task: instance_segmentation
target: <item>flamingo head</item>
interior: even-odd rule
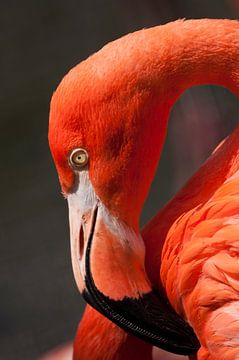
[[[191,329],[153,290],[144,268],[145,249],[139,230],[139,222],[140,214],[154,174],[165,133],[166,125],[165,116],[167,104],[160,102],[158,96],[159,86],[148,78],[142,79],[141,72],[151,73],[145,64],[137,64],[137,51],[125,58],[126,51],[121,52],[122,40],[109,45],[74,68],[65,76],[52,98],[50,114],[49,141],[63,192],[68,202],[69,212],[72,261],[75,278],[79,289],[87,301],[95,308],[124,329],[159,347],[181,354],[189,354],[197,348],[198,344]],[[162,121],[154,121],[161,114]]]

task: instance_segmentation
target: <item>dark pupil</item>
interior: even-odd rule
[[[77,155],[77,158],[76,158],[78,162],[80,162],[84,161],[84,156],[83,158],[82,154]]]

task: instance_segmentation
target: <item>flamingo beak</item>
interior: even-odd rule
[[[197,339],[190,326],[180,317],[174,311],[151,286],[144,269],[144,246],[141,236],[119,220],[111,215],[96,195],[87,174],[79,174],[79,180],[74,193],[68,195],[71,241],[71,249],[73,269],[77,285],[83,296],[89,304],[123,329],[148,342],[165,350],[179,354],[188,355],[198,350],[199,344]]]

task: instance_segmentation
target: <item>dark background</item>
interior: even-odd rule
[[[83,310],[83,302],[75,286],[70,261],[67,206],[61,195],[56,173],[48,148],[47,135],[49,104],[52,93],[64,74],[73,66],[109,41],[134,30],[167,22],[181,17],[190,18],[239,18],[239,0],[230,1],[210,0],[130,0],[126,1],[98,0],[85,1],[64,0],[32,1],[28,0],[14,1],[8,0],[0,3],[0,21],[1,53],[0,61],[1,149],[1,169],[0,284],[0,360],[31,360],[56,345],[72,338]],[[218,142],[233,129],[238,119],[239,105],[235,97],[224,89],[213,87],[197,87],[185,93],[172,112],[167,141],[156,178],[142,218],[144,224],[175,192],[209,154]]]

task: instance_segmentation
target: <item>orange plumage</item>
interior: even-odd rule
[[[77,259],[75,242],[72,252],[76,279],[80,284],[81,291],[94,291],[90,280],[100,293],[110,298],[108,279],[112,273],[119,288],[117,292],[112,291],[110,302],[132,297],[134,301],[147,295],[151,288],[159,288],[163,299],[165,293],[173,307],[193,328],[200,341],[201,347],[197,355],[198,360],[215,359],[233,360],[239,358],[239,291],[238,241],[239,233],[239,127],[218,148],[179,193],[159,213],[142,232],[146,250],[145,255],[146,273],[143,266],[144,255],[133,238],[122,245],[122,232],[139,238],[139,217],[157,165],[164,139],[170,110],[177,98],[190,86],[209,83],[225,86],[238,95],[239,91],[239,22],[226,20],[191,20],[180,21],[130,34],[107,45],[101,50],[77,66],[66,75],[53,97],[51,105],[49,137],[51,148],[64,193],[70,198],[76,187],[80,190],[82,176],[69,165],[69,156],[75,148],[86,148],[89,155],[87,186],[101,205],[103,226],[98,220],[96,211],[91,217],[96,230],[93,235],[86,229],[85,245],[86,259]],[[77,336],[75,359],[86,359],[87,355],[81,356],[81,340],[85,351],[91,351],[85,342],[87,327],[83,326]],[[116,344],[115,351],[107,358],[107,349],[102,349],[103,359],[123,359]],[[122,330],[114,330],[119,334],[118,345],[126,336]],[[89,237],[92,242],[91,258],[87,261],[87,252],[90,246]],[[88,328],[94,324],[87,320]],[[81,214],[86,208],[75,211]],[[74,227],[72,237],[77,235]],[[100,263],[96,253],[101,254]],[[107,240],[110,231],[112,240]],[[103,326],[102,333],[102,340],[105,335]],[[104,257],[107,263],[104,270]]]

